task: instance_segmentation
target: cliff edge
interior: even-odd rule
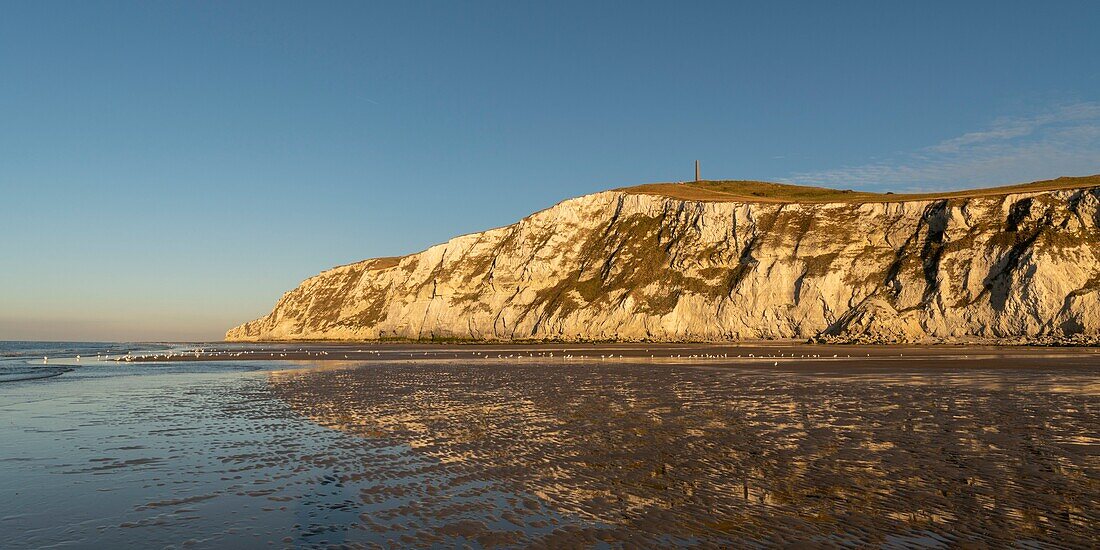
[[[813,338],[840,341],[911,342],[979,339],[1096,338],[1100,333],[1100,175],[956,193],[908,195],[878,194],[757,182],[722,181],[630,187],[569,199],[509,226],[462,236],[405,257],[371,259],[321,272],[282,296],[270,314],[227,331],[227,341],[283,340],[464,339],[475,340],[656,340],[660,341]]]

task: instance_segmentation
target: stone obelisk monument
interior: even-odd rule
[[[700,176],[700,167],[699,160],[695,160],[695,182],[697,182],[701,181]]]

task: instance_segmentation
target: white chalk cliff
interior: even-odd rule
[[[367,260],[321,272],[283,296],[270,314],[227,331],[226,340],[357,340],[390,339],[711,341],[826,337],[875,341],[962,341],[974,338],[1012,339],[1100,334],[1100,177],[1092,176],[939,197],[856,194],[833,201],[784,199],[782,195],[737,198],[738,182],[711,183],[713,194],[703,187],[658,185],[603,192],[567,200],[507,227],[461,236],[406,257]]]

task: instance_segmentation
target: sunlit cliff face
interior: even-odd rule
[[[1087,543],[1096,515],[1100,466],[1080,438],[1096,423],[1095,386],[1086,374],[1060,373],[1056,388],[1048,374],[1013,372],[1005,383],[991,383],[982,376],[843,376],[742,369],[700,369],[647,365],[388,364],[329,370],[280,372],[270,375],[271,390],[300,414],[324,426],[363,437],[405,444],[440,463],[437,475],[521,496],[498,511],[504,519],[540,505],[594,525],[593,540],[695,540],[780,542],[788,538],[878,544],[886,541],[997,542],[1027,540]],[[383,479],[423,474],[379,461]],[[440,488],[425,480],[425,495]]]
[[[689,201],[656,195],[606,192],[570,199],[506,227],[462,236],[406,257],[368,260],[322,272],[285,294],[269,315],[227,331],[227,340],[386,339],[714,341],[813,337],[884,342],[969,341],[975,338],[1100,338],[1100,178],[1085,178],[1081,188],[1004,195],[886,202],[782,203]]]

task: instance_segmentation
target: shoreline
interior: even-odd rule
[[[110,361],[121,363],[137,363],[215,361],[294,361],[354,363],[423,363],[460,362],[478,364],[516,363],[558,365],[633,363],[740,368],[858,370],[877,368],[910,368],[928,370],[953,369],[963,365],[978,369],[1046,369],[1067,365],[1100,366],[1099,348],[977,345],[966,346],[815,344],[771,341],[762,343],[718,344],[622,343],[606,344],[519,344],[361,343],[258,343],[202,346],[191,349],[116,357]]]
[[[360,340],[348,339],[254,339],[228,339],[215,343],[222,345],[378,345],[455,345],[459,346],[494,345],[536,346],[549,345],[698,345],[731,346],[805,345],[848,346],[901,346],[934,347],[969,346],[1028,347],[1100,348],[1100,334],[1091,335],[1077,334],[1069,337],[1038,336],[1027,336],[996,338],[974,337],[965,339],[933,339],[917,341],[901,341],[862,337],[815,336],[810,338],[722,340],[648,340],[610,339],[606,340],[514,339],[504,340],[448,338],[418,339],[394,338]]]

